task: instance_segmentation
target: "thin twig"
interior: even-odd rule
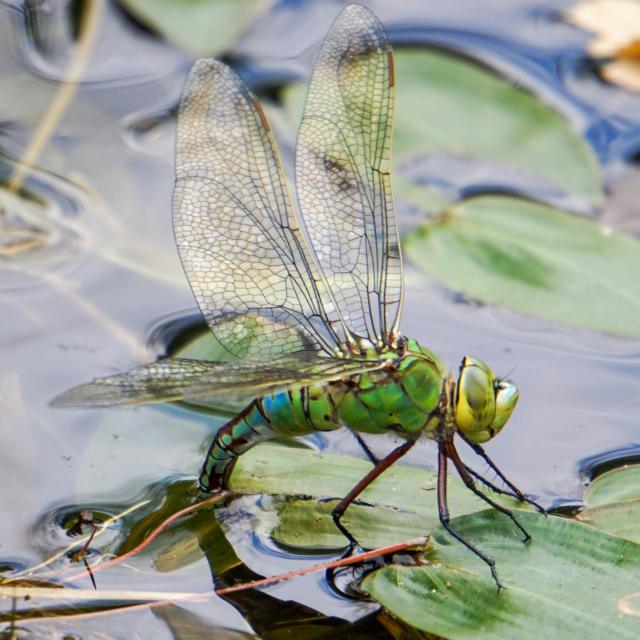
[[[212,497],[189,506],[176,512],[166,519],[157,527],[150,532],[142,542],[126,553],[103,562],[99,561],[89,566],[94,574],[98,572],[117,565],[140,553],[148,546],[163,532],[178,520],[187,515],[206,507],[216,503],[228,495],[228,492],[222,492]],[[77,580],[86,576],[86,572],[81,572],[65,578],[66,582]]]
[[[363,562],[374,558],[399,552],[412,547],[417,547],[424,546],[429,538],[421,537],[379,548],[344,558],[293,571],[268,578],[261,579],[215,590],[215,595],[222,595],[269,585],[283,581],[288,579],[326,570]]]
[[[120,603],[132,602],[137,603],[117,609],[78,613],[74,610],[67,614],[58,609],[50,616],[38,616],[38,623],[50,620],[59,620],[63,617],[81,618],[115,614],[150,607],[166,606],[178,601],[195,601],[275,584],[292,578],[343,566],[360,563],[370,559],[395,553],[426,544],[428,538],[422,537],[382,547],[345,558],[327,562],[266,578],[205,592],[144,592],[108,590],[100,591],[81,589],[0,586],[0,597],[21,598],[28,597],[32,600],[37,597],[61,600],[103,601],[116,601]]]

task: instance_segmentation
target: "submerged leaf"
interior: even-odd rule
[[[176,604],[168,604],[163,606],[151,608],[152,614],[164,621],[171,633],[171,637],[180,640],[195,640],[199,638],[208,638],[212,640],[258,640],[258,636],[241,631],[225,628],[221,622],[220,626],[214,624],[209,620]]]
[[[135,16],[174,43],[195,56],[208,56],[215,55],[227,49],[247,26],[261,3],[261,0],[121,0],[122,4]]]
[[[483,196],[469,199],[453,206],[444,216],[410,233],[405,242],[406,255],[433,277],[452,289],[487,303],[503,305],[524,313],[583,328],[627,336],[640,336],[640,243],[631,237],[617,233],[595,222],[528,201],[507,196]]]
[[[485,565],[441,529],[436,535],[433,553],[425,566],[388,566],[369,575],[361,585],[390,612],[414,627],[452,640],[524,640],[545,637],[586,640],[608,638],[637,638],[638,620],[627,613],[624,606],[630,596],[637,592],[640,581],[640,545],[619,538],[562,518],[518,512],[518,517],[532,536],[532,541],[524,546],[510,523],[493,510],[455,519],[455,529],[494,559],[501,579],[506,587],[498,593]]]
[[[394,55],[396,68],[395,77],[398,87],[397,119],[393,145],[393,161],[402,169],[408,162],[435,154],[466,158],[477,158],[539,180],[568,194],[597,206],[602,200],[602,177],[593,151],[565,118],[535,96],[476,63],[448,53],[424,49],[397,49]],[[288,87],[284,94],[285,105],[293,121],[298,122],[302,108],[305,86],[297,84]],[[397,193],[400,198],[407,196],[406,176],[396,170]]]

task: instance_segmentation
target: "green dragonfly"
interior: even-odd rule
[[[304,225],[293,207],[271,129],[257,99],[228,66],[208,59],[196,62],[186,83],[178,114],[175,188],[173,206],[175,235],[184,270],[211,332],[236,361],[218,362],[176,358],[163,360],[71,389],[53,401],[56,406],[102,406],[201,398],[246,402],[245,408],[216,432],[198,481],[203,492],[223,491],[238,455],[274,436],[297,436],[345,427],[358,434],[395,434],[403,442],[380,461],[371,456],[374,467],[337,505],[331,514],[353,550],[357,542],[339,520],[348,506],[370,483],[411,448],[422,435],[435,441],[438,447],[438,504],[440,521],[448,531],[487,563],[499,587],[494,561],[450,527],[446,490],[447,464],[450,459],[467,486],[487,503],[510,517],[528,541],[529,537],[510,511],[479,490],[477,482],[532,504],[498,469],[480,446],[503,430],[519,398],[514,384],[498,377],[480,360],[465,356],[454,378],[433,353],[398,331],[403,295],[402,262],[390,180],[390,158],[395,89],[392,50],[377,16],[361,5],[348,5],[338,17],[322,45],[312,76],[297,140],[295,167],[298,202]],[[469,444],[505,483],[499,488],[462,463],[453,443],[456,435]]]

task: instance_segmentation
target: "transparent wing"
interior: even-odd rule
[[[234,355],[263,360],[299,348],[300,333],[308,336],[311,346],[331,354],[337,346],[342,351],[346,335],[339,313],[296,221],[275,145],[265,117],[255,98],[234,72],[223,64],[210,60],[199,60],[193,67],[186,84],[178,116],[176,163],[176,182],[173,207],[174,228],[182,264],[203,315],[217,339]],[[255,319],[251,340],[247,341],[246,322],[229,322],[238,316]]]
[[[350,375],[383,368],[386,362],[322,357],[315,352],[301,352],[296,354],[285,354],[266,362],[258,363],[254,361],[218,362],[183,359],[168,359],[138,367],[128,372],[98,379],[68,390],[53,400],[51,404],[55,407],[100,407],[174,401],[185,399],[205,398],[210,401],[227,403],[231,401],[248,400],[286,389],[331,381]]]
[[[298,136],[296,155],[296,184],[299,203],[312,245],[341,312],[350,331],[377,344],[393,344],[401,310],[403,283],[396,217],[392,200],[390,180],[390,155],[394,101],[394,82],[392,52],[381,23],[371,11],[360,5],[349,5],[338,17],[321,48],[310,83],[303,117]]]

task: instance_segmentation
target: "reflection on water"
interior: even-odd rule
[[[59,176],[41,171],[32,171],[17,193],[0,186],[0,205],[1,241],[0,258],[7,269],[7,277],[2,280],[1,289],[12,291],[27,282],[34,284],[29,277],[29,271],[39,266],[48,269],[54,269],[59,272],[63,265],[68,274],[68,264],[77,261],[90,240],[86,232],[88,228],[87,209],[90,205],[90,195],[78,186]],[[16,165],[5,158],[0,163],[0,181],[6,185]]]
[[[168,500],[174,491],[186,498],[212,434],[225,418],[174,407],[95,411],[52,411],[47,402],[65,389],[98,376],[112,374],[173,350],[183,331],[197,329],[197,317],[179,311],[195,305],[177,258],[169,216],[173,176],[173,113],[189,62],[183,53],[135,28],[112,8],[107,12],[86,78],[19,197],[0,193],[0,203],[37,241],[20,270],[1,266],[0,395],[4,426],[0,431],[0,464],[10,479],[0,489],[3,511],[0,565],[6,573],[37,565],[71,543],[62,524],[84,509],[104,519],[147,499],[144,514],[131,515],[97,539],[90,553],[111,552],[183,502]],[[640,342],[582,332],[497,309],[466,303],[409,268],[402,329],[455,366],[467,352],[491,363],[498,373],[511,372],[521,391],[520,404],[508,428],[490,447],[491,455],[514,482],[550,505],[579,500],[586,475],[597,460],[637,455],[640,360]],[[605,179],[620,175],[622,161],[637,152],[639,97],[596,81],[579,62],[585,34],[557,20],[558,1],[507,3],[496,0],[457,2],[384,2],[369,3],[389,25],[392,37],[407,42],[439,43],[469,53],[541,95],[585,132],[604,165]],[[68,33],[48,32],[49,41],[24,29],[30,23],[15,6],[0,5],[1,148],[16,159],[48,105],[68,59]],[[237,561],[209,512],[211,528],[188,519],[131,568],[121,566],[96,576],[101,589],[208,591],[217,579],[246,580],[252,572]],[[321,575],[234,599],[232,605],[217,598],[184,606],[190,624],[217,625],[248,631],[242,610],[256,630],[269,628],[269,620],[297,629],[304,619],[333,629],[368,612],[367,606],[331,596]],[[307,70],[315,47],[338,10],[338,3],[281,2],[258,22],[231,52],[243,61],[247,76],[262,86]],[[274,574],[314,560],[282,553],[252,529],[251,511],[261,504],[231,503],[221,525],[252,570]],[[426,180],[444,180],[453,193],[505,185],[539,193],[547,185],[518,183],[517,177],[469,159],[428,158],[413,168]],[[104,618],[111,637],[171,637],[171,622],[147,609]],[[88,638],[101,625],[89,618],[84,622],[20,622],[37,638],[60,630]],[[314,443],[335,451],[361,455],[349,433],[318,435]],[[406,458],[409,464],[433,466],[436,457],[429,443],[422,443]],[[370,637],[385,637],[379,622],[366,618],[360,623]],[[369,439],[379,453],[391,448],[391,438]],[[55,567],[68,575],[70,561],[63,557]],[[12,166],[3,160],[0,177],[5,182]],[[40,33],[51,17],[38,16]],[[177,312],[168,326],[157,321]],[[332,617],[320,618],[308,606]],[[400,210],[401,223],[410,217]]]
[[[140,28],[114,3],[106,2],[104,7],[97,41],[84,77],[84,82],[125,84],[142,82],[152,77],[162,77],[175,71],[176,67],[188,62],[187,56],[163,43]],[[28,65],[34,73],[58,81],[63,79],[77,43],[79,20],[89,5],[62,0],[58,2],[28,2],[13,13],[5,11],[4,20],[10,19],[15,27],[15,43],[19,48],[23,63]]]
[[[155,155],[167,155],[171,153],[174,147],[175,129],[175,118],[177,110],[175,106],[161,111],[156,111],[149,113],[133,113],[123,118],[123,140],[134,150]]]

